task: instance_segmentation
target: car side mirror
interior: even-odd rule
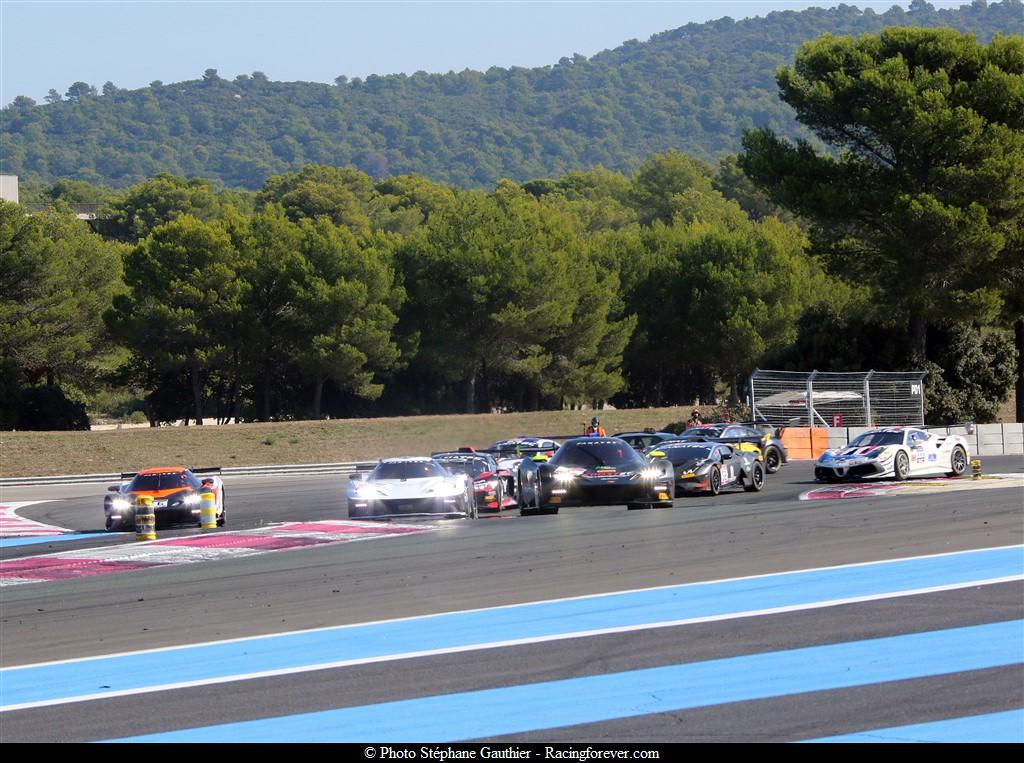
[[[653,458],[664,458],[667,456],[663,451],[658,450],[650,452],[649,456]]]
[[[120,492],[120,486],[118,485],[112,485],[107,488],[108,492]]]
[[[354,472],[349,475],[348,480],[362,480],[364,476],[363,473],[358,472]]]

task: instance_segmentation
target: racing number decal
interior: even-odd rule
[[[725,466],[723,470],[723,482],[726,483],[733,481],[733,466]]]

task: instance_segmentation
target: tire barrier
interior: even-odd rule
[[[136,538],[137,541],[145,541],[156,540],[156,519],[152,496],[142,495],[136,497],[134,511],[135,518]]]
[[[980,480],[982,477],[982,463],[980,459],[975,459],[971,461],[972,475],[972,480]]]
[[[217,512],[215,495],[211,492],[207,491],[200,494],[200,514],[201,526],[203,530],[213,530],[217,528]]]

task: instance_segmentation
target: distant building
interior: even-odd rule
[[[18,176],[12,175],[0,174],[0,199],[15,203],[19,203],[19,195]]]

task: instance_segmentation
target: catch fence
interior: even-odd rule
[[[896,372],[871,371],[848,373],[824,372],[794,372],[756,369],[750,377],[750,406],[754,420],[778,426],[824,426],[828,427],[922,425],[924,421],[924,371]]]

